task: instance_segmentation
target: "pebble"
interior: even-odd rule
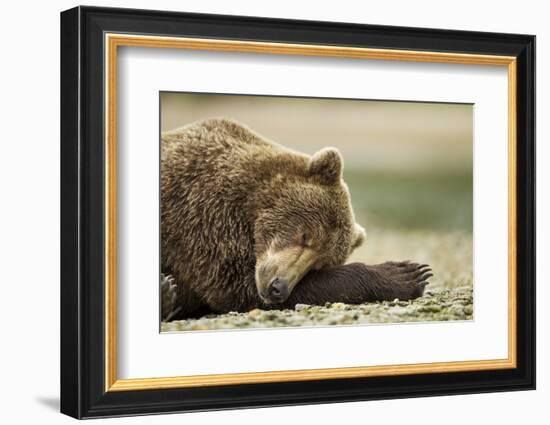
[[[424,306],[419,308],[418,310],[419,312],[428,313],[434,313],[439,312],[441,311],[441,307],[437,305],[426,305]]]
[[[295,310],[297,311],[301,311],[308,310],[310,307],[310,305],[306,304],[296,304],[295,306]]]
[[[193,330],[208,330],[210,329],[209,326],[201,324],[195,324],[197,325],[192,325],[190,329]]]

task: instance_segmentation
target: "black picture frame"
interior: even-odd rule
[[[474,32],[229,16],[123,9],[77,7],[61,13],[61,413],[80,418],[305,404],[535,389],[535,37],[531,35]],[[517,260],[517,367],[512,369],[286,382],[113,392],[105,391],[104,288],[104,203],[105,178],[104,149],[104,36],[106,32],[304,44],[512,56],[517,59]]]

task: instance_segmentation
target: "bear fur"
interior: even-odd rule
[[[281,308],[304,298],[319,304],[348,290],[355,302],[391,298],[393,289],[383,296],[380,287],[390,287],[396,281],[392,276],[405,276],[408,298],[415,297],[422,283],[414,274],[426,271],[425,267],[412,263],[387,263],[377,266],[354,265],[343,266],[352,251],[364,242],[366,233],[355,221],[347,187],[342,178],[343,161],[337,148],[326,148],[311,156],[294,151],[264,138],[239,123],[223,119],[211,119],[163,133],[161,137],[161,251],[162,273],[173,276],[178,285],[176,301],[180,316],[188,317],[200,311],[222,312],[245,311],[258,307]],[[314,280],[320,282],[318,293]],[[346,283],[351,275],[355,282]]]

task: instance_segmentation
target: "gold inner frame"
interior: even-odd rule
[[[512,56],[501,56],[350,47],[207,39],[168,37],[105,33],[105,41],[105,249],[105,391],[119,391],[226,385],[381,376],[507,369],[516,367],[516,237],[516,58]],[[117,50],[119,46],[241,52],[292,55],[336,57],[348,58],[500,66],[507,67],[508,77],[508,357],[503,359],[388,365],[259,372],[128,379],[117,379],[116,368],[116,263],[116,148]]]

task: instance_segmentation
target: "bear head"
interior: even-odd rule
[[[305,274],[310,270],[326,269],[343,264],[354,249],[361,245],[366,238],[365,230],[355,222],[348,189],[342,178],[343,160],[337,148],[324,148],[305,161],[299,173],[276,173],[264,195],[265,199],[257,214],[254,226],[254,238],[256,262],[255,271],[256,287],[259,295],[266,304],[283,303]]]

